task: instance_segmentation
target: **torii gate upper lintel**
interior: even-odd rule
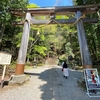
[[[50,20],[41,20],[43,21],[32,19],[32,16],[34,16],[48,15],[48,16],[52,15],[56,16],[57,15],[62,15],[73,14],[77,17],[73,19],[74,20],[68,19],[69,20],[61,19],[57,20],[55,18],[54,20],[56,20],[54,23],[54,21],[52,21],[52,24],[57,24],[56,22],[57,21],[57,22],[61,23],[62,24],[68,24],[66,23],[70,24],[76,22],[83,14],[87,15],[86,14],[96,13],[99,8],[100,8],[100,4],[98,4],[96,5],[79,6],[70,6],[54,7],[38,8],[36,8],[24,10],[25,13],[22,13],[23,10],[10,10],[13,15],[25,17],[26,15],[26,18],[24,22],[23,35],[22,36],[21,44],[18,56],[18,60],[16,66],[15,74],[18,75],[20,75],[24,73],[24,69],[26,56],[28,44],[29,33],[30,29],[30,22],[31,24],[33,23],[37,25],[38,24],[44,24],[48,22]],[[81,19],[76,23],[78,32],[78,37],[80,48],[81,56],[82,60],[82,64],[84,68],[92,68],[92,63],[90,54],[88,49],[85,33],[83,25],[83,22],[97,22],[97,19],[88,19],[82,18],[84,19]],[[19,23],[22,24],[23,24],[23,23]]]

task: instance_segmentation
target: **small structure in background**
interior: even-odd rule
[[[0,51],[0,65],[3,65],[4,68],[3,69],[1,82],[1,87],[3,87],[4,80],[6,69],[6,65],[9,65],[10,64],[12,55],[9,53],[2,51]]]
[[[96,68],[92,68],[90,69],[84,69],[84,75],[86,84],[87,92],[88,96],[91,97],[100,97],[100,83],[98,73]]]

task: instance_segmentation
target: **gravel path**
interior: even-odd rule
[[[100,98],[89,98],[87,95],[85,90],[82,89],[84,88],[79,87],[78,83],[77,85],[77,80],[82,76],[82,72],[78,71],[75,71],[70,69],[69,71],[69,75],[68,79],[65,79],[62,74],[60,66],[54,66],[48,67],[49,66],[45,67],[34,68],[30,70],[25,71],[26,74],[29,75],[30,75],[30,81],[22,85],[18,86],[5,86],[5,87],[1,89],[0,94],[0,100],[100,100]]]

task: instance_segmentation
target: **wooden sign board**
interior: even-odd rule
[[[6,52],[0,51],[0,64],[3,65],[9,65],[10,64],[12,55],[11,54]]]

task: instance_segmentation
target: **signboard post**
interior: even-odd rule
[[[4,67],[1,80],[1,87],[3,87],[4,80],[6,69],[6,65],[9,65],[10,64],[12,55],[11,54],[6,52],[0,51],[0,65],[4,65]]]

